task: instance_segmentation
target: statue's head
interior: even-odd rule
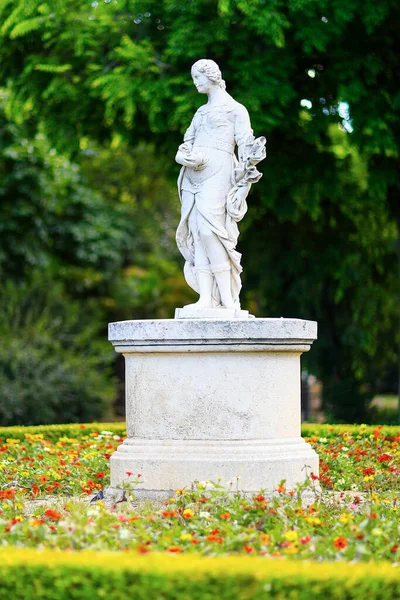
[[[211,86],[219,87],[225,90],[226,86],[225,82],[222,78],[221,72],[217,64],[213,60],[205,59],[201,59],[194,63],[191,70],[193,81],[199,93],[209,93]]]

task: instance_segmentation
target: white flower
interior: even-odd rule
[[[208,519],[210,517],[210,513],[206,511],[200,511],[199,514],[200,518],[204,518]]]

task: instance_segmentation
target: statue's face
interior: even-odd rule
[[[197,89],[198,93],[208,93],[212,87],[212,83],[204,73],[202,73],[196,69],[192,69],[192,77],[194,84]]]

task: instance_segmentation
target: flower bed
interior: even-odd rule
[[[400,559],[400,535],[398,506],[400,489],[400,429],[387,427],[305,425],[303,433],[321,457],[321,495],[314,492],[317,478],[313,473],[302,489],[287,492],[283,481],[271,498],[261,491],[250,498],[240,494],[240,478],[232,482],[203,483],[178,491],[174,497],[162,504],[135,504],[134,489],[140,485],[146,474],[131,473],[127,501],[107,508],[103,502],[88,504],[90,498],[108,484],[109,458],[123,438],[123,425],[96,425],[0,429],[0,545],[72,550],[131,550],[146,554],[161,552],[172,554],[245,554],[279,558],[357,561],[386,560],[395,563]],[[300,495],[306,488],[311,495],[308,502],[302,502]],[[221,484],[236,492],[229,495]]]

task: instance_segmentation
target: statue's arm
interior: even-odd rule
[[[246,108],[239,104],[235,112],[235,141],[238,147],[238,154],[239,162],[242,162],[244,155],[246,154],[245,151],[246,146],[250,145],[254,140],[254,136],[253,131],[250,120],[249,114]]]
[[[192,168],[203,168],[207,162],[202,154],[193,150],[193,146],[196,133],[196,122],[197,112],[187,130],[186,130],[183,143],[179,147],[175,159],[178,164]]]
[[[178,151],[189,153],[192,149],[194,143],[196,132],[196,118],[197,114],[195,114],[188,129],[186,131],[184,135],[183,142],[179,147]]]

